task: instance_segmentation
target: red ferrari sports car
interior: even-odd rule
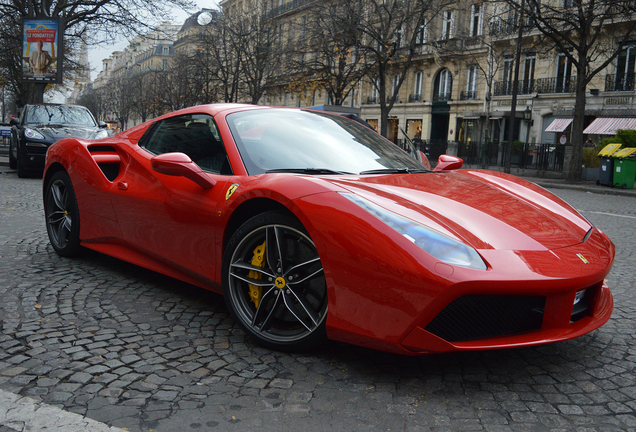
[[[225,295],[227,306],[243,329],[262,344],[277,349],[295,350],[311,347],[327,338],[396,353],[417,354],[527,346],[571,339],[600,327],[610,318],[614,300],[604,280],[611,267],[616,250],[608,238],[570,206],[542,188],[514,176],[483,170],[460,170],[462,159],[443,155],[434,170],[368,128],[346,118],[319,111],[230,104],[191,107],[160,117],[109,138],[93,141],[76,138],[62,139],[48,149],[43,187],[47,231],[54,250],[62,256],[71,256],[86,247]]]

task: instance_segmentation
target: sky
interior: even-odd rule
[[[88,54],[91,72],[91,79],[94,80],[102,69],[102,60],[108,58],[115,51],[121,51],[127,47],[128,41],[123,39],[118,42],[94,46],[90,46]],[[217,1],[212,0],[198,0],[194,2],[198,5],[191,13],[187,13],[181,10],[175,9],[172,24],[180,25],[192,14],[204,7],[209,8],[217,8]]]

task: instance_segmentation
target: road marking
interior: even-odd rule
[[[0,425],[19,431],[48,431],[52,432],[62,430],[66,432],[124,432],[124,429],[109,426],[103,423],[61,409],[35,400],[31,398],[18,395],[0,389]]]
[[[617,214],[604,212],[590,211],[582,211],[584,212],[597,214],[606,215],[610,216],[627,218],[636,219],[636,216],[621,215]]]

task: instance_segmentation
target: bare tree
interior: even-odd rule
[[[364,16],[363,2],[357,1],[348,1],[328,0],[313,3],[311,9],[294,23],[294,50],[289,53],[289,62],[292,79],[291,88],[300,91],[321,88],[325,89],[332,104],[340,106],[366,74],[366,66],[362,61],[362,40],[363,34],[359,25]]]
[[[421,30],[438,12],[444,1],[422,0],[354,0],[361,3],[364,11],[363,19],[359,22],[359,27],[362,37],[365,59],[372,85],[377,90],[381,113],[380,118],[380,132],[383,136],[387,136],[387,127],[389,113],[399,96],[399,90],[405,79],[406,73],[411,67],[413,58],[417,54],[418,40],[421,36]]]
[[[170,17],[172,9],[176,7],[188,9],[194,5],[190,0],[79,0],[3,0],[0,4],[0,15],[2,23],[0,37],[0,44],[4,47],[2,51],[18,50],[18,60],[21,55],[22,38],[19,30],[21,18],[42,16],[63,19],[65,32],[60,38],[69,49],[69,54],[73,54],[72,47],[81,40],[95,43],[100,40],[111,40],[118,35],[130,35],[148,30],[153,23]],[[14,69],[10,74],[13,90],[24,103],[41,102],[42,95],[37,84],[26,84],[21,82],[21,69],[22,61],[13,61],[9,63],[4,63],[6,67]],[[8,52],[10,58],[16,57],[16,53]]]
[[[537,34],[542,36],[542,40],[532,44],[557,53],[560,63],[557,67],[559,75],[554,85],[562,91],[573,91],[575,95],[574,118],[572,126],[572,157],[568,176],[568,180],[579,180],[582,172],[582,156],[584,121],[586,101],[586,88],[593,78],[610,65],[634,36],[636,29],[636,22],[633,18],[634,2],[630,0],[554,0],[550,1],[530,0],[504,0],[510,7],[516,9],[525,4],[524,14],[527,18],[521,24],[526,27],[525,35]],[[577,71],[572,77],[572,67]]]

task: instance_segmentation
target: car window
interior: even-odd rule
[[[96,127],[97,124],[89,110],[85,108],[77,106],[57,105],[31,105],[26,107],[25,111],[24,124],[53,125],[66,125],[81,126]]]
[[[141,137],[140,144],[143,148],[156,155],[165,153],[178,152],[184,153],[203,169],[209,172],[226,175],[231,175],[232,171],[227,157],[227,153],[223,144],[215,122],[211,116],[203,114],[191,114],[169,118],[161,121],[148,129],[148,136]]]
[[[297,169],[322,169],[348,173],[357,173],[369,170],[396,169],[427,170],[423,165],[404,151],[369,128],[344,117],[321,112],[286,109],[258,109],[227,115],[228,124],[244,163],[250,175],[260,174],[272,170]]]

